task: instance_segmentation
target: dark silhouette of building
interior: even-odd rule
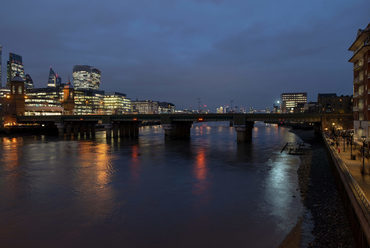
[[[347,113],[352,113],[352,96],[338,96],[334,93],[331,93],[327,94],[318,94],[318,98],[319,112],[322,113],[338,113],[342,114]]]
[[[26,74],[25,77],[25,87],[28,89],[30,89],[34,87],[34,84],[32,79],[30,75],[28,74]]]
[[[50,66],[48,81],[47,86],[50,87],[59,87],[61,84],[62,79],[61,78],[58,74],[54,72],[54,70]]]

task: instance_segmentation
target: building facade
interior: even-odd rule
[[[98,90],[100,85],[101,76],[101,72],[98,69],[88,65],[75,65],[73,69],[73,79],[74,87],[76,90],[83,89]]]
[[[300,109],[301,106],[307,103],[307,93],[282,93],[281,96],[281,101],[282,103],[281,108],[283,113],[289,113],[298,112],[297,107]]]
[[[330,93],[328,94],[318,94],[318,100],[319,112],[322,113],[337,113],[341,114],[348,113],[352,113],[352,96],[342,96],[344,95],[338,96],[334,93]]]
[[[370,99],[369,95],[370,79],[370,22],[365,29],[359,29],[356,36],[355,40],[349,48],[349,50],[353,52],[353,56],[349,60],[349,62],[353,63],[353,106],[354,128],[354,135],[355,139],[359,140],[363,137],[369,140],[370,132],[369,120],[370,118]]]
[[[75,87],[74,92],[74,99],[75,103],[74,110],[74,114],[79,115],[103,114],[104,114],[104,91],[99,90],[85,89],[76,89]]]
[[[167,102],[158,102],[158,111],[160,114],[167,113],[174,113],[175,111],[175,105],[171,103]]]
[[[137,100],[136,101],[132,101],[132,106],[133,112],[141,114],[158,114],[159,110],[159,107],[158,102],[153,101],[149,100],[145,100],[141,101]]]
[[[117,92],[106,92],[104,96],[104,106],[105,114],[111,115],[112,114],[120,114],[131,113],[132,111],[131,100],[126,97],[126,94],[121,93]]]
[[[20,78],[22,78],[25,82],[25,77],[24,68],[22,60],[22,56],[13,53],[9,53],[9,59],[7,63],[7,88],[10,88],[10,83],[13,78],[18,74]]]
[[[47,87],[49,88],[39,88],[27,89],[26,93],[25,106],[25,115],[29,116],[40,115],[61,115],[63,112],[62,102],[63,96],[63,92],[62,87],[53,88]]]

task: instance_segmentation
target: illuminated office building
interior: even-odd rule
[[[281,93],[282,108],[282,112],[285,113],[292,113],[296,111],[297,107],[298,107],[307,103],[307,93],[283,93],[282,95]]]
[[[50,66],[49,75],[47,86],[50,87],[59,87],[61,84],[62,79],[61,78],[58,74],[54,72],[54,71]]]
[[[25,104],[26,106],[25,115],[61,115],[63,112],[63,108],[61,103],[63,98],[63,88],[61,87],[53,88],[49,87],[47,88],[41,88],[27,89],[26,94]]]
[[[115,92],[111,92],[113,93],[105,93],[104,98],[104,106],[105,114],[119,114],[130,113],[131,111],[131,100],[126,97],[126,94]]]
[[[104,91],[88,89],[76,89],[75,87],[74,94],[74,100],[75,104],[74,109],[74,113],[78,115],[100,114],[104,114],[105,113],[104,108]]]
[[[349,60],[349,62],[353,63],[353,112],[354,121],[355,139],[359,140],[363,137],[368,139],[370,132],[370,99],[369,95],[370,79],[370,22],[365,29],[359,29],[356,36],[355,40],[349,48],[349,50],[353,52],[353,56]]]
[[[73,69],[73,79],[74,87],[76,90],[81,89],[85,89],[98,90],[100,85],[101,74],[100,70],[97,69],[91,66],[85,65],[75,65]]]
[[[13,53],[9,53],[9,59],[7,63],[7,88],[11,87],[10,86],[10,84],[11,80],[18,74],[23,80],[27,79],[25,77],[24,68],[22,60],[22,56]]]

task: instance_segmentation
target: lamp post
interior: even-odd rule
[[[335,135],[335,124],[333,121],[332,126],[332,133],[334,137]]]
[[[363,143],[362,148],[362,163],[361,174],[365,174],[365,159],[364,161],[365,155],[365,146],[366,136],[361,136],[361,139]]]
[[[350,159],[353,160],[355,160],[353,158],[352,149],[353,141],[353,137],[354,133],[352,131],[350,134],[350,142],[351,150]]]
[[[344,132],[342,133],[343,145],[343,152],[345,152],[345,146],[346,136]]]

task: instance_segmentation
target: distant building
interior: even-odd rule
[[[25,115],[29,116],[40,115],[61,115],[63,112],[62,102],[63,94],[62,87],[53,88],[49,87],[45,88],[39,88],[27,89],[26,93],[25,106]]]
[[[105,113],[104,106],[104,91],[99,90],[85,89],[76,89],[75,87],[74,92],[74,99],[75,103],[74,114],[79,115],[99,114],[103,114]]]
[[[28,89],[30,89],[34,87],[34,84],[32,79],[30,75],[28,74],[26,74],[25,77],[25,87]]]
[[[10,88],[10,83],[13,78],[18,74],[20,78],[21,78],[25,81],[26,78],[25,77],[24,68],[21,56],[13,53],[9,53],[9,59],[7,63],[7,88]]]
[[[167,102],[158,102],[158,111],[160,114],[167,113],[174,113],[175,111],[175,105],[171,103]]]
[[[48,87],[58,87],[60,86],[62,82],[61,82],[62,80],[60,76],[56,73],[54,71],[50,66],[48,81],[47,84]]]
[[[290,113],[300,111],[294,109],[299,105],[297,104],[303,103],[303,104],[307,103],[307,93],[282,93],[281,96],[282,106],[281,106],[283,114],[284,113]]]
[[[101,72],[98,69],[91,66],[85,65],[75,65],[73,69],[73,81],[75,90],[83,89],[92,90],[98,90],[100,85],[101,76]]]
[[[136,101],[132,101],[132,106],[133,112],[136,112],[140,114],[158,114],[159,110],[159,107],[158,102],[153,101],[149,100],[145,100],[141,101],[137,100]]]
[[[352,113],[352,96],[338,96],[334,93],[331,93],[327,94],[318,94],[318,100],[319,112],[322,113],[338,113],[342,114],[347,113]]]
[[[305,104],[304,107],[304,112],[307,113],[319,113],[319,106],[318,102],[309,102]]]
[[[131,105],[131,100],[126,97],[126,94],[115,92],[111,92],[113,93],[105,93],[104,98],[104,106],[105,114],[119,114],[130,113],[132,108]]]

